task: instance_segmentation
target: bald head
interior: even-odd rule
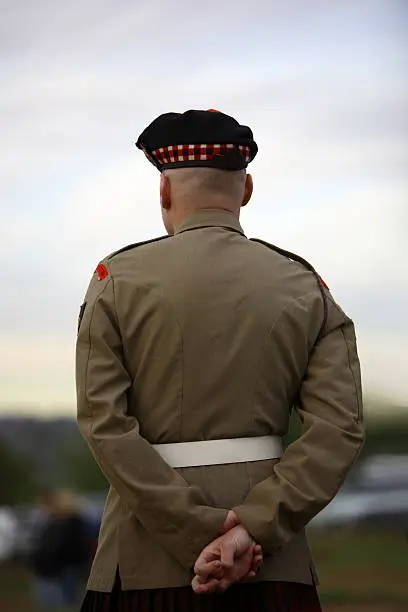
[[[173,234],[173,228],[186,216],[197,210],[208,208],[218,208],[232,212],[239,216],[240,208],[248,202],[252,193],[252,177],[246,174],[245,170],[235,171],[227,171],[205,167],[170,169],[162,172],[160,191],[163,219],[168,232]]]

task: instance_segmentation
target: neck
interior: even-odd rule
[[[181,220],[173,229],[175,230],[170,233],[175,233],[177,234],[189,229],[195,229],[207,227],[213,227],[230,228],[244,235],[238,216],[229,210],[217,208],[202,208],[192,212]]]
[[[184,202],[174,206],[173,215],[174,224],[177,225],[183,221],[186,218],[196,213],[204,212],[210,210],[215,213],[217,212],[224,213],[226,212],[234,215],[238,220],[240,215],[240,206],[238,209],[235,203],[232,203],[225,199],[221,201],[208,200],[208,201],[199,203],[195,202]]]

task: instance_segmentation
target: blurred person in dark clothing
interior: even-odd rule
[[[80,595],[89,565],[91,553],[90,544],[85,521],[81,514],[78,502],[72,494],[66,491],[52,491],[43,493],[39,499],[39,503],[43,516],[36,530],[33,549],[30,558],[30,565],[34,579],[34,595],[40,610],[47,611],[73,610],[77,609],[80,601]]]

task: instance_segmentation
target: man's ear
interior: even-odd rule
[[[162,171],[160,179],[160,202],[163,209],[168,210],[171,208],[171,196],[170,181],[168,176]]]
[[[244,195],[243,200],[241,206],[246,206],[246,205],[249,201],[251,198],[253,191],[253,180],[251,175],[247,173],[246,178],[245,184]]]

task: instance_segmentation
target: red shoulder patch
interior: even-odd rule
[[[109,274],[109,272],[107,268],[104,264],[100,263],[97,267],[95,271],[98,277],[99,282],[100,281],[106,278]]]
[[[324,288],[327,288],[325,289],[329,290],[329,287],[328,286],[323,279],[319,276],[320,281]]]
[[[207,109],[207,112],[211,112],[218,113],[221,111],[214,109]]]

